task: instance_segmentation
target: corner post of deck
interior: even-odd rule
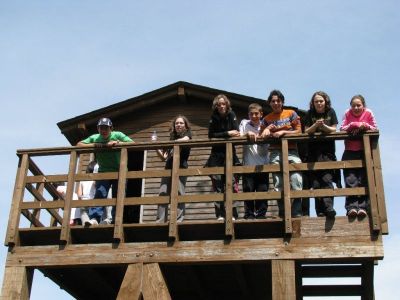
[[[178,239],[177,228],[177,213],[178,203],[179,185],[180,187],[179,178],[180,156],[180,145],[174,145],[173,150],[173,161],[171,177],[170,210],[169,233],[169,238],[176,240]]]
[[[381,225],[379,217],[377,198],[376,191],[375,180],[375,176],[373,168],[370,139],[370,136],[364,133],[363,138],[364,151],[365,159],[365,167],[368,185],[368,195],[370,204],[371,220],[372,221],[371,225],[373,231],[378,232],[381,230]]]
[[[18,167],[15,184],[10,212],[5,242],[5,246],[13,246],[17,243],[18,239],[18,229],[20,217],[20,206],[23,200],[27,174],[29,166],[29,159],[28,154],[23,154],[19,160]]]

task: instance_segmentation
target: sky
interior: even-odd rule
[[[55,123],[128,99],[179,81],[184,81],[254,97],[266,98],[270,90],[279,89],[284,93],[286,104],[306,109],[312,94],[319,89],[327,92],[340,120],[353,95],[361,93],[376,116],[380,133],[380,145],[390,234],[384,237],[385,257],[375,268],[375,283],[376,299],[395,299],[398,292],[396,287],[400,266],[400,260],[397,254],[400,244],[397,192],[396,167],[400,164],[397,152],[400,146],[397,130],[396,97],[400,82],[398,72],[400,60],[400,2],[396,0],[350,0],[346,1],[322,0],[243,1],[239,0],[165,1],[45,0],[39,1],[1,0],[0,5],[0,94],[3,129],[0,133],[1,145],[0,214],[1,240],[4,240],[17,166],[16,149],[65,146],[67,142]],[[61,300],[72,298],[36,271],[30,299],[46,299],[46,294]],[[7,250],[5,246],[0,251],[0,280],[2,281]],[[336,201],[336,207],[343,207],[343,201]],[[336,156],[341,157],[340,145]]]

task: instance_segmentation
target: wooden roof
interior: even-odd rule
[[[95,129],[98,119],[105,116],[111,118],[115,125],[119,119],[123,119],[128,118],[133,111],[153,106],[165,101],[178,100],[184,103],[188,101],[207,101],[210,105],[213,98],[218,94],[222,93],[228,96],[234,107],[246,109],[250,103],[258,103],[263,106],[265,112],[269,112],[270,108],[266,104],[265,99],[256,98],[227,91],[194,84],[182,81],[168,85],[144,94],[113,104],[72,118],[62,121],[57,124],[61,131],[72,145],[74,145],[88,134],[88,128]],[[299,110],[295,107],[289,107],[297,111]],[[305,113],[301,109],[300,114]]]

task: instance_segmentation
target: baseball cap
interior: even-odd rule
[[[107,126],[111,127],[113,126],[111,120],[108,118],[101,118],[98,122],[97,126]]]

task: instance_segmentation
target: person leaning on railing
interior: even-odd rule
[[[266,102],[272,107],[272,112],[264,117],[260,131],[262,138],[272,137],[279,138],[287,134],[297,134],[301,133],[301,125],[300,118],[294,110],[283,108],[284,100],[284,95],[278,90],[272,90]],[[281,143],[271,144],[269,148],[270,153],[269,158],[270,164],[280,164],[282,157]],[[289,163],[302,163],[298,153],[296,143],[288,143],[288,157]],[[291,172],[290,177],[290,182],[292,190],[302,190],[302,175],[298,172]],[[302,217],[301,199],[294,199],[292,202],[292,217]],[[274,190],[281,191],[282,187],[282,174],[275,172],[273,175]],[[284,215],[283,201],[278,201],[279,213],[280,217]]]
[[[182,115],[177,115],[172,122],[170,129],[170,140],[177,141],[187,141],[192,139],[192,135],[188,119]],[[159,157],[166,162],[165,169],[172,169],[173,163],[173,149],[162,150],[156,150]],[[171,194],[171,177],[162,177],[160,185],[160,189],[159,196],[165,196]],[[180,149],[180,168],[188,168],[188,160],[191,149],[188,147],[181,146]],[[159,204],[157,210],[157,218],[156,222],[166,222],[168,214],[168,204]],[[187,178],[186,176],[180,176],[179,178],[178,195],[184,195]],[[185,203],[179,203],[177,211],[177,221],[179,222],[183,221],[185,213]]]
[[[108,118],[101,118],[98,122],[97,127],[98,133],[90,136],[82,141],[78,142],[77,146],[88,146],[98,148],[111,148],[119,144],[130,142],[134,141],[122,132],[117,131],[113,131],[113,126],[111,120]],[[96,159],[99,165],[98,173],[109,172],[118,172],[120,164],[120,151],[98,151],[96,154]],[[112,180],[106,179],[96,181],[96,189],[95,198],[107,198],[109,189],[112,187],[112,197],[116,199],[118,190],[118,180]],[[90,207],[88,211],[90,220],[95,219],[102,224],[110,224],[114,221],[107,218],[102,220],[104,213],[104,207]],[[115,219],[115,207],[113,207],[112,214],[112,218]]]
[[[208,138],[223,138],[236,137],[240,136],[239,128],[236,116],[232,110],[229,98],[226,95],[220,94],[214,98],[212,106],[212,114],[209,123]],[[225,145],[218,145],[212,147],[210,155],[206,163],[206,167],[212,167],[225,166],[226,154]],[[214,191],[218,193],[224,193],[225,189],[225,175],[216,174],[214,175],[210,175]],[[218,220],[224,220],[226,216],[224,202],[220,201],[214,203],[216,216]],[[240,162],[236,154],[235,147],[233,147],[233,165],[240,165]],[[233,219],[238,218],[237,203],[233,201]],[[234,176],[233,181],[233,191],[238,192],[238,181]]]
[[[331,106],[331,101],[329,95],[322,91],[318,91],[312,95],[310,103],[310,108],[307,113],[305,120],[305,133],[309,134],[313,134],[317,132],[328,134],[336,131],[338,122],[336,114],[334,110]],[[335,141],[318,140],[309,143],[307,156],[308,162],[313,162],[336,161],[335,148]],[[334,188],[333,182],[338,182],[337,177],[337,173],[333,170],[321,170],[317,171],[309,172],[311,187],[315,189],[323,189]],[[329,197],[315,198],[315,208],[317,216],[321,217],[325,216],[329,218],[335,217],[336,213],[335,209],[333,207],[334,202],[333,197]]]
[[[350,107],[344,114],[340,130],[345,131],[353,135],[360,134],[368,130],[377,130],[377,124],[372,111],[366,107],[366,103],[364,97],[361,95],[356,95],[351,98]],[[345,206],[348,218],[354,218],[357,216],[360,218],[367,216],[368,204],[366,196],[347,196]],[[363,143],[361,139],[345,139],[345,150],[343,154],[342,160],[360,160],[364,158]],[[366,186],[366,175],[364,170],[360,168],[361,169],[344,169],[345,184],[347,188],[356,187],[362,187]]]

